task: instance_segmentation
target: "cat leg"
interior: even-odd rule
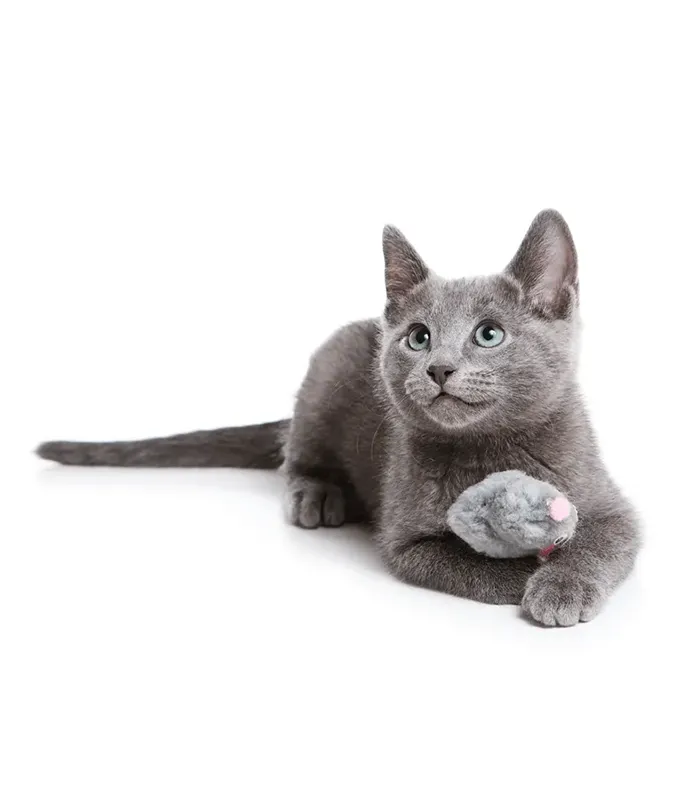
[[[286,477],[286,491],[285,506],[287,518],[292,524],[309,529],[320,527],[337,527],[346,523],[364,521],[367,516],[343,465],[338,441],[339,415],[322,390],[328,388],[319,376],[312,384],[320,396],[302,391],[297,402],[284,452],[285,457],[283,471]],[[311,367],[311,374],[321,366],[315,361]]]
[[[477,601],[492,604],[520,604],[529,578],[537,567],[536,558],[492,559],[474,551],[470,547],[448,532],[433,535],[412,533],[396,528],[379,532],[378,541],[385,564],[392,574],[407,583]]]
[[[551,484],[531,477],[517,469],[492,474],[462,492],[447,512],[447,520],[451,530],[478,552],[496,558],[511,558],[534,555],[546,558],[557,547],[566,543],[574,534],[578,517],[575,507]]]

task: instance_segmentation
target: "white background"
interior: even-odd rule
[[[10,0],[0,10],[0,235],[2,359],[0,554],[0,793],[4,800],[28,798],[222,798],[565,797],[674,796],[679,788],[675,726],[679,724],[680,404],[680,55],[675,3],[489,3],[37,2]],[[385,575],[363,531],[304,532],[283,524],[277,474],[233,471],[87,471],[40,464],[30,452],[44,438],[132,438],[287,417],[310,352],[341,323],[380,312],[383,305],[381,227],[388,221],[401,227],[436,271],[452,276],[499,270],[507,263],[537,210],[558,207],[572,227],[580,255],[584,321],[583,384],[606,459],[642,513],[648,539],[637,572],[595,622],[564,631],[533,628],[512,608],[488,607],[407,587]]]

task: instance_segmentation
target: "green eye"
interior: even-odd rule
[[[505,333],[503,329],[497,325],[491,322],[483,322],[476,330],[474,334],[474,340],[476,344],[482,347],[490,348],[495,347],[502,343],[505,337]]]
[[[413,350],[417,351],[427,349],[430,343],[430,333],[427,327],[423,325],[417,325],[409,332],[407,341],[409,347]]]

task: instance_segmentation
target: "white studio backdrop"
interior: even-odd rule
[[[675,3],[537,3],[11,2],[0,6],[0,246],[3,373],[0,532],[0,793],[3,798],[304,797],[505,796],[675,794],[669,721],[679,718],[678,530],[681,214],[679,13]],[[521,621],[515,610],[489,608],[404,587],[385,576],[363,532],[298,532],[283,524],[277,475],[231,471],[135,473],[57,469],[32,458],[31,449],[43,438],[107,439],[142,437],[287,417],[310,354],[338,325],[382,311],[381,228],[387,221],[400,227],[435,270],[451,277],[499,270],[508,262],[535,213],[549,205],[562,211],[572,229],[580,257],[584,339],[581,368],[585,393],[608,464],[642,512],[648,540],[637,573],[596,622],[567,631],[541,631]]]

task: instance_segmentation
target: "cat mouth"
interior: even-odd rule
[[[432,401],[431,406],[439,402],[450,402],[458,405],[460,404],[468,407],[477,408],[488,404],[488,401],[474,401],[466,400],[459,396],[443,391],[441,391]]]

